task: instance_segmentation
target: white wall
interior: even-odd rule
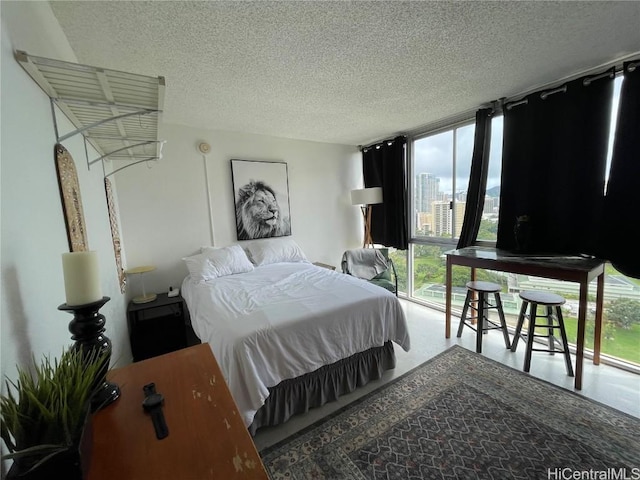
[[[15,364],[27,366],[33,354],[37,360],[44,355],[59,356],[63,348],[72,344],[68,327],[72,315],[56,308],[65,302],[61,253],[69,251],[54,160],[55,135],[49,98],[26,73],[14,58],[14,50],[24,50],[31,54],[70,61],[76,61],[46,2],[2,2],[1,81],[1,276],[2,284],[0,324],[2,375],[15,380]],[[82,136],[63,142],[74,158],[78,174],[90,249],[98,251],[102,293],[112,298],[100,311],[106,318],[106,334],[113,342],[113,359],[125,363],[131,360],[125,314],[125,298],[119,290],[103,182],[103,170],[97,165],[88,170]],[[65,133],[73,128],[60,114],[60,130]]]
[[[152,263],[159,269],[148,276],[147,291],[165,291],[169,285],[179,286],[187,272],[181,258],[212,242],[211,224],[219,247],[236,242],[230,159],[285,161],[288,165],[292,229],[293,237],[312,260],[338,265],[343,250],[361,245],[362,223],[359,209],[350,205],[349,190],[362,187],[360,154],[354,146],[336,145],[236,133],[203,130],[179,125],[162,125],[160,137],[167,140],[163,159],[151,166],[141,164],[112,175],[120,210],[123,244],[128,267]],[[47,2],[1,2],[0,9],[2,18],[1,173],[1,251],[2,283],[0,344],[3,376],[15,378],[15,366],[47,354],[57,355],[71,340],[67,327],[71,316],[56,309],[65,300],[61,254],[69,250],[53,156],[55,135],[49,99],[14,59],[15,50],[26,50],[29,54],[73,62],[77,61]],[[139,293],[138,279],[130,279],[127,293],[123,296],[119,290],[103,185],[103,172],[98,164],[88,169],[81,135],[64,142],[74,158],[78,172],[90,249],[98,251],[103,294],[112,298],[100,311],[107,317],[107,336],[113,341],[113,358],[123,365],[131,360],[126,323],[126,300]],[[205,160],[195,146],[204,140],[213,146],[206,160],[210,182],[205,181]],[[57,117],[61,134],[73,129],[61,114]],[[207,192],[211,195],[212,216],[209,214]],[[167,89],[176,88],[169,78]]]
[[[211,219],[216,246],[225,246],[236,242],[235,218],[230,159],[284,161],[288,166],[292,237],[301,247],[311,261],[320,261],[338,266],[344,249],[361,246],[363,228],[360,210],[350,204],[350,189],[362,187],[361,156],[355,146],[336,145],[238,133],[203,130],[177,125],[164,125],[159,137],[167,141],[163,151],[163,159],[148,166],[144,164],[135,165],[116,174],[123,236],[129,268],[152,263],[158,269],[145,277],[146,291],[165,292],[170,284],[178,288],[188,272],[180,258],[197,252],[201,246],[211,244]],[[201,140],[211,144],[211,152],[205,157],[196,149]],[[132,278],[129,284],[131,289],[128,294],[140,294],[139,278]],[[209,216],[207,187],[211,196],[212,215]],[[171,80],[167,78],[167,90],[172,89]],[[208,186],[205,174],[205,160],[209,179]]]
[[[152,166],[138,165],[113,175],[120,210],[123,244],[129,267],[152,263],[159,268],[148,277],[147,291],[165,291],[169,285],[179,286],[187,271],[180,257],[194,253],[203,245],[211,244],[211,225],[215,233],[215,245],[222,246],[236,242],[230,159],[285,161],[288,165],[292,228],[293,237],[312,260],[339,265],[343,250],[359,246],[362,239],[362,222],[359,209],[350,205],[349,190],[362,187],[360,154],[354,146],[335,145],[235,133],[202,130],[176,125],[163,125],[159,136],[167,141],[163,159]],[[69,250],[54,162],[55,134],[49,99],[14,59],[14,50],[26,50],[28,54],[77,62],[47,2],[0,2],[1,26],[1,93],[0,198],[1,236],[0,357],[2,378],[16,379],[16,365],[26,366],[33,356],[38,359],[45,355],[58,356],[63,348],[72,344],[67,326],[72,316],[56,308],[65,302],[61,254]],[[107,320],[106,333],[113,343],[112,365],[123,365],[131,361],[126,321],[126,300],[139,293],[140,286],[130,279],[127,295],[120,294],[103,183],[103,169],[97,164],[88,169],[81,135],[63,142],[74,158],[78,173],[90,249],[98,251],[102,291],[112,299],[100,310]],[[201,140],[212,144],[212,151],[205,159],[195,148]],[[74,129],[62,115],[57,117],[61,134]],[[211,196],[212,216],[209,212],[207,191]],[[168,79],[167,89],[180,88]],[[205,160],[209,173],[208,184],[205,177]],[[107,165],[107,171],[118,166]]]

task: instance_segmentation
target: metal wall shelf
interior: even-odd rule
[[[127,164],[114,169],[109,175],[137,163],[161,158],[162,143],[158,138],[158,127],[163,107],[165,83],[164,77],[151,77],[33,56],[23,51],[16,51],[15,57],[25,70],[50,98],[57,144],[80,133],[101,155],[92,160],[87,159],[88,165],[104,160],[125,160]],[[55,106],[69,118],[76,130],[63,134],[59,133]]]

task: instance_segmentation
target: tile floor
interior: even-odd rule
[[[385,372],[383,378],[308,413],[296,416],[280,426],[261,428],[253,439],[258,450],[265,448],[291,435],[313,423],[319,419],[336,411],[365,394],[421,364],[430,358],[456,344],[475,351],[475,333],[466,327],[460,340],[455,335],[459,319],[455,316],[452,320],[452,338],[444,339],[444,313],[401,299],[402,305],[406,315],[411,337],[411,349],[407,353],[395,344],[397,362],[396,369]],[[585,359],[583,374],[583,389],[575,392],[608,405],[634,416],[640,417],[640,375],[602,364],[597,366],[592,363],[590,359]],[[551,356],[541,352],[533,352],[530,374],[572,391],[574,379],[567,376],[562,355]],[[517,369],[522,370],[524,355],[524,344],[519,345],[517,352],[512,353],[505,348],[501,332],[497,330],[488,333],[483,340],[483,355]]]

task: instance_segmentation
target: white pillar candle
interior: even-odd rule
[[[63,253],[62,258],[66,300],[67,305],[72,306],[82,305],[94,302],[102,299],[102,294],[100,283],[97,252],[93,251],[79,252]]]

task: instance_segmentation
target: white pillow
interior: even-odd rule
[[[200,254],[189,257],[183,259],[187,265],[190,275],[197,281],[204,281],[228,275],[250,272],[254,267],[247,257],[243,249],[238,244],[223,248],[203,247]]]
[[[216,278],[211,265],[206,254],[199,254],[182,258],[186,265],[190,275],[195,281],[200,282],[215,278]]]
[[[307,258],[298,245],[293,239],[286,237],[278,237],[247,242],[242,245],[247,252],[252,262],[257,266],[265,265],[273,263],[286,262],[308,262]]]

